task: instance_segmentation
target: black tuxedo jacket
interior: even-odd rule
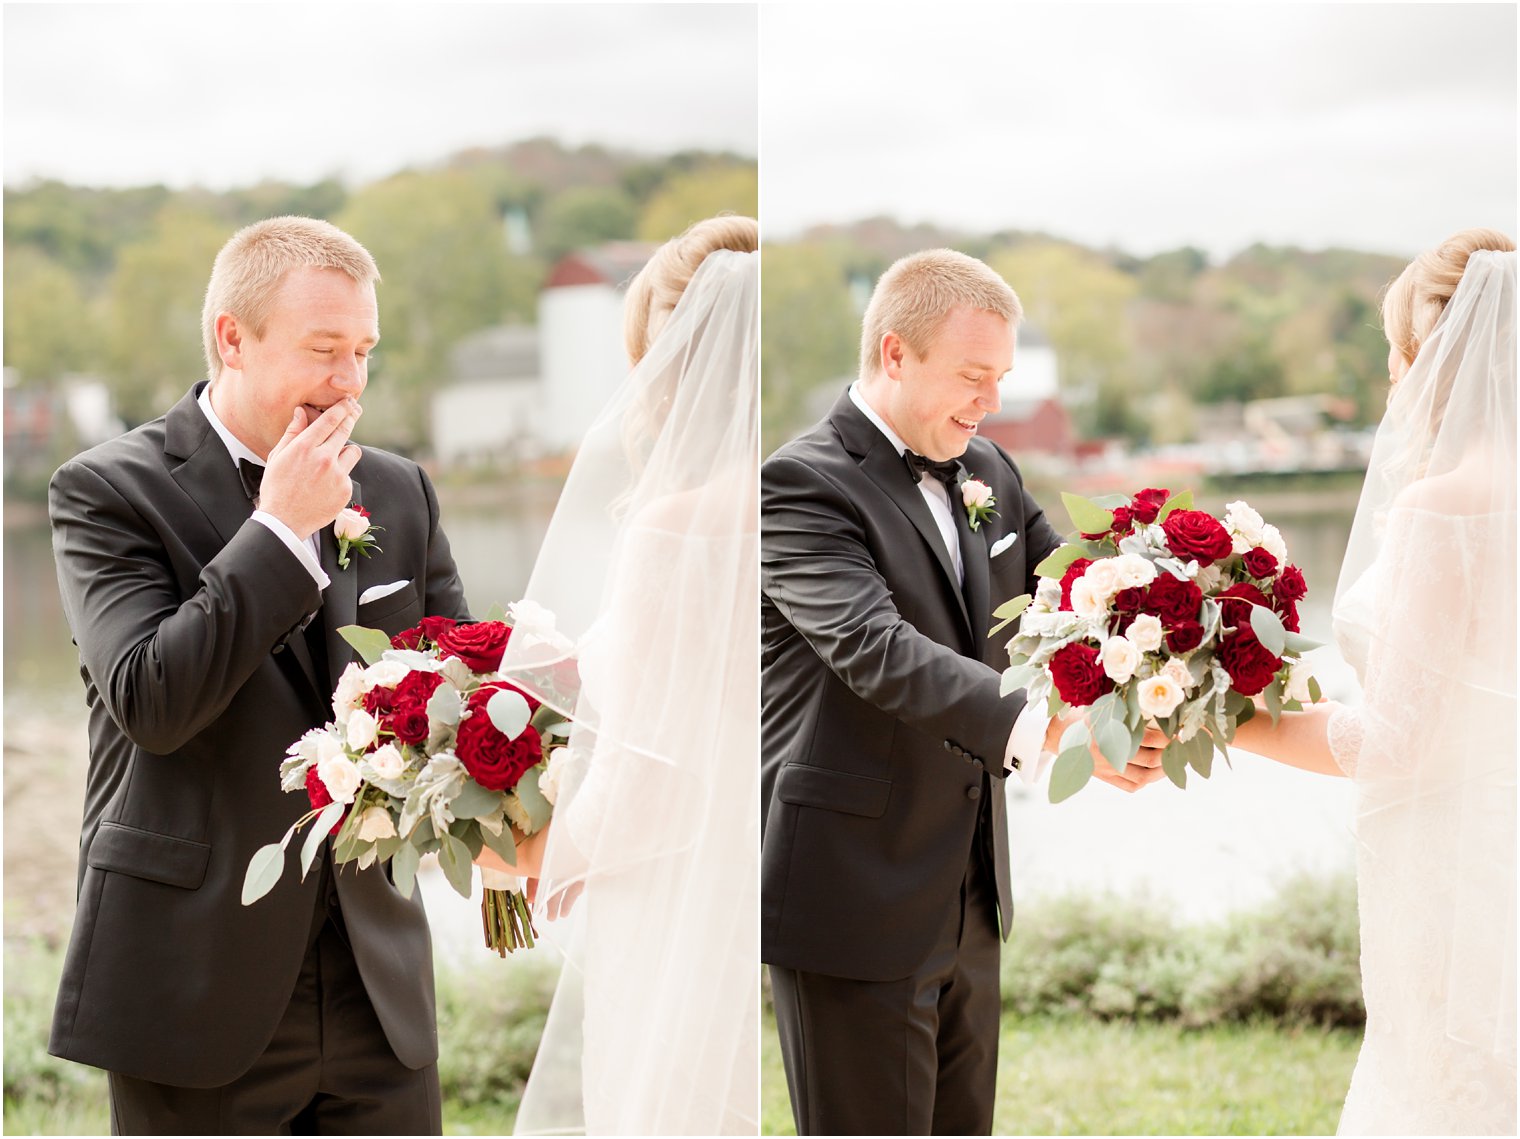
[[[902,980],[922,965],[955,906],[972,856],[982,797],[990,794],[991,851],[1005,939],[1012,924],[1003,758],[1023,695],[998,696],[1009,631],[989,642],[992,608],[1036,586],[1032,568],[1062,541],[1028,494],[1009,455],[987,440],[974,438],[961,460],[961,479],[972,476],[992,486],[998,515],[971,531],[957,490],[950,490],[965,571],[962,588],[926,501],[900,455],[845,393],[822,424],[777,451],[762,465],[762,959],[788,968],[868,981]],[[1011,532],[1018,537],[994,558],[990,547]]]
[[[321,561],[332,582],[324,592],[275,534],[256,520],[228,452],[195,401],[200,384],[164,416],[70,460],[51,479],[49,505],[63,606],[79,651],[89,717],[90,757],[80,854],[78,907],[55,1010],[50,1053],[131,1076],[186,1087],[216,1087],[240,1076],[265,1048],[289,1002],[319,904],[317,867],[302,884],[293,841],[283,879],[263,900],[244,908],[239,895],[249,857],[308,809],[305,795],[280,791],[278,769],[288,744],[331,718],[330,693],[353,652],[335,629],[352,622],[396,633],[427,614],[467,617],[463,594],[427,475],[407,460],[368,447],[353,473],[353,494],[372,514],[383,551],[339,569],[331,526],[321,532]],[[431,944],[419,893],[403,899],[381,867],[358,873],[352,865],[333,869],[352,950],[387,1037],[402,1063],[417,1069],[437,1059]],[[299,625],[319,605],[328,666],[319,676]],[[411,584],[368,605],[357,603],[364,588],[401,579]]]

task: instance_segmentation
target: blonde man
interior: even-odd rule
[[[356,623],[398,633],[425,615],[468,616],[429,478],[412,462],[350,442],[378,333],[374,260],[355,240],[323,221],[277,217],[237,232],[215,260],[203,314],[209,373],[162,417],[70,460],[52,478],[49,503],[62,599],[81,661],[90,726],[90,763],[80,851],[78,908],[55,1011],[50,1052],[109,1071],[113,1133],[440,1133],[430,937],[419,897],[402,898],[381,868],[335,874],[327,850],[303,883],[290,875],[254,907],[239,904],[248,858],[308,808],[304,797],[280,792],[277,767],[289,743],[329,718],[331,690],[352,654],[336,629]],[[384,532],[383,550],[339,568],[333,520],[350,503],[362,503]]]
[[[998,382],[1012,368],[1020,305],[1012,289],[983,263],[952,250],[931,250],[900,259],[879,280],[865,315],[859,377],[821,424],[777,451],[762,467],[762,959],[769,963],[793,1109],[799,1134],[988,1134],[991,1128],[997,1058],[999,944],[1012,927],[1003,777],[1012,766],[1036,771],[1042,747],[1062,727],[998,691],[1005,650],[987,637],[993,605],[1035,587],[1033,568],[1061,542],[1004,450],[977,435],[985,418],[999,409]],[[1155,779],[1157,758],[1146,753],[1119,776],[1099,762],[1098,772],[1129,791]],[[963,484],[974,478],[990,489],[997,512],[973,528]]]

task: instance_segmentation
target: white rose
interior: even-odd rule
[[[1073,583],[1070,594],[1073,612],[1083,619],[1094,621],[1105,619],[1107,615],[1107,596],[1100,595],[1085,575]]]
[[[1297,700],[1306,704],[1310,703],[1312,698],[1309,689],[1309,682],[1313,677],[1313,667],[1307,660],[1299,660],[1291,663],[1286,689],[1287,699]]]
[[[352,508],[344,508],[338,515],[334,523],[334,534],[338,539],[352,541],[358,540],[368,533],[371,524],[365,516]]]
[[[347,804],[352,802],[362,780],[356,764],[345,756],[340,755],[319,762],[318,769],[319,777],[334,801]]]
[[[1181,689],[1185,691],[1193,687],[1193,681],[1187,665],[1177,658],[1170,658],[1158,675],[1169,676],[1176,682]]]
[[[977,479],[966,479],[961,486],[964,505],[969,508],[986,507],[992,498],[992,492],[990,486]]]
[[[1163,718],[1170,715],[1184,699],[1183,689],[1174,678],[1164,672],[1141,681],[1138,687],[1138,701],[1141,712],[1148,717]]]
[[[1261,515],[1244,501],[1235,501],[1226,505],[1225,524],[1227,528],[1246,542],[1245,550],[1261,544],[1264,523]],[[1244,552],[1237,543],[1235,552]]]
[[[1105,602],[1118,592],[1120,574],[1115,558],[1105,558],[1094,563],[1086,569],[1081,580],[1086,581],[1092,589],[1095,595],[1101,597]]]
[[[1152,614],[1141,614],[1136,617],[1127,630],[1127,639],[1143,652],[1151,652],[1159,650],[1163,637],[1163,630],[1159,618]]]
[[[1218,590],[1224,579],[1222,571],[1215,564],[1198,570],[1195,577],[1195,584],[1206,594],[1211,594]]]
[[[335,718],[340,722],[345,721],[355,708],[359,707],[364,690],[363,681],[364,667],[356,662],[350,662],[341,675],[333,695],[332,702]]]
[[[1117,684],[1125,683],[1133,676],[1141,658],[1140,650],[1131,642],[1124,637],[1111,637],[1104,645],[1100,653],[1100,660],[1106,675]]]
[[[367,748],[375,741],[378,730],[378,722],[374,716],[361,708],[353,711],[348,720],[346,727],[346,740],[349,747],[359,752]]]
[[[345,756],[345,751],[342,739],[328,732],[323,732],[321,736],[317,741],[317,752],[316,759],[319,764],[337,758]]]
[[[515,793],[506,795],[504,802],[505,814],[508,820],[520,830],[528,834],[532,833],[532,819]]]
[[[1277,559],[1280,567],[1287,562],[1287,552],[1285,543],[1278,528],[1270,524],[1266,524],[1263,528],[1260,544]]]
[[[1157,575],[1155,567],[1148,559],[1137,554],[1123,554],[1112,560],[1117,576],[1117,590],[1140,587],[1150,584]]]
[[[565,764],[560,756],[569,749],[561,747],[553,750],[550,755],[546,768],[540,775],[539,786],[540,792],[551,805],[555,804],[559,791],[559,786]]]
[[[403,774],[405,767],[405,760],[394,744],[387,743],[368,755],[367,760],[378,778],[389,780],[395,780]]]
[[[371,841],[395,837],[397,833],[389,811],[384,807],[376,805],[368,808],[361,814],[356,837],[362,841]]]
[[[1041,578],[1035,594],[1031,608],[1034,609],[1053,612],[1059,609],[1061,597],[1061,589],[1059,580],[1051,578]]]
[[[388,688],[395,687],[412,671],[404,664],[399,661],[383,659],[362,672],[362,688],[365,693],[377,687]]]

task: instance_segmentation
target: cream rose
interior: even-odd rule
[[[1140,650],[1130,641],[1124,637],[1111,637],[1104,645],[1100,653],[1100,661],[1106,675],[1117,684],[1125,683],[1133,676],[1141,659]]]
[[[361,708],[353,711],[349,717],[346,727],[346,742],[350,748],[361,751],[369,747],[375,740],[378,730],[378,722],[372,714]]]
[[[352,802],[362,780],[356,764],[345,756],[340,755],[319,762],[318,769],[319,777],[334,801],[347,804]]]
[[[987,506],[993,496],[990,486],[978,479],[967,479],[961,486],[964,505],[969,508],[977,508]]]
[[[1261,546],[1276,558],[1280,566],[1287,563],[1287,552],[1285,543],[1278,528],[1271,524],[1265,524],[1262,529]]]
[[[1141,712],[1146,716],[1159,719],[1170,715],[1184,699],[1183,689],[1174,678],[1164,672],[1141,681],[1138,688],[1138,701]]]
[[[389,811],[384,807],[376,805],[368,808],[361,814],[358,826],[357,838],[362,841],[371,841],[395,837],[397,833]]]
[[[389,780],[397,779],[403,774],[405,767],[405,760],[394,744],[388,743],[377,749],[366,758],[378,778]]]
[[[363,681],[364,667],[356,662],[350,662],[341,675],[333,695],[332,702],[335,718],[341,722],[346,721],[355,708],[359,707],[365,690]]]
[[[1150,560],[1137,554],[1123,554],[1111,560],[1117,576],[1116,591],[1123,589],[1141,587],[1149,584],[1156,578],[1156,569]]]
[[[1312,699],[1309,689],[1309,682],[1313,677],[1313,667],[1307,660],[1299,660],[1291,663],[1286,688],[1287,699],[1297,700],[1307,705]]]
[[[1120,573],[1114,558],[1105,558],[1087,567],[1081,580],[1086,581],[1097,595],[1106,603],[1121,587],[1119,583]]]
[[[352,508],[344,508],[338,515],[334,523],[334,534],[339,540],[354,541],[361,539],[368,533],[371,524],[368,518]]]
[[[556,748],[551,753],[545,769],[540,775],[539,784],[539,791],[551,805],[556,803],[565,762],[561,757],[569,749],[565,748]]]
[[[1261,544],[1264,524],[1263,518],[1257,511],[1241,499],[1227,504],[1225,515],[1225,527],[1245,542],[1244,550]],[[1237,552],[1244,552],[1237,543],[1236,548]]]
[[[377,687],[393,687],[400,683],[411,670],[405,664],[395,660],[382,660],[364,670],[362,677],[363,692],[367,692]]]
[[[1152,614],[1139,614],[1131,623],[1126,633],[1127,638],[1142,652],[1151,652],[1159,650],[1163,637],[1163,629],[1159,618]]]
[[[1176,658],[1170,658],[1158,674],[1171,677],[1184,692],[1193,687],[1193,681],[1188,667],[1180,660]]]
[[[1070,594],[1073,612],[1083,619],[1093,621],[1103,620],[1107,615],[1107,597],[1098,591],[1085,575],[1073,583]]]

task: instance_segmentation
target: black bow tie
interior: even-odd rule
[[[924,474],[928,473],[939,479],[948,487],[953,486],[958,475],[959,464],[957,460],[934,461],[916,453],[909,449],[905,449],[903,457],[915,483],[919,482]]]
[[[238,471],[245,492],[251,502],[257,502],[262,480],[265,470],[264,466],[245,459],[238,459]]]

